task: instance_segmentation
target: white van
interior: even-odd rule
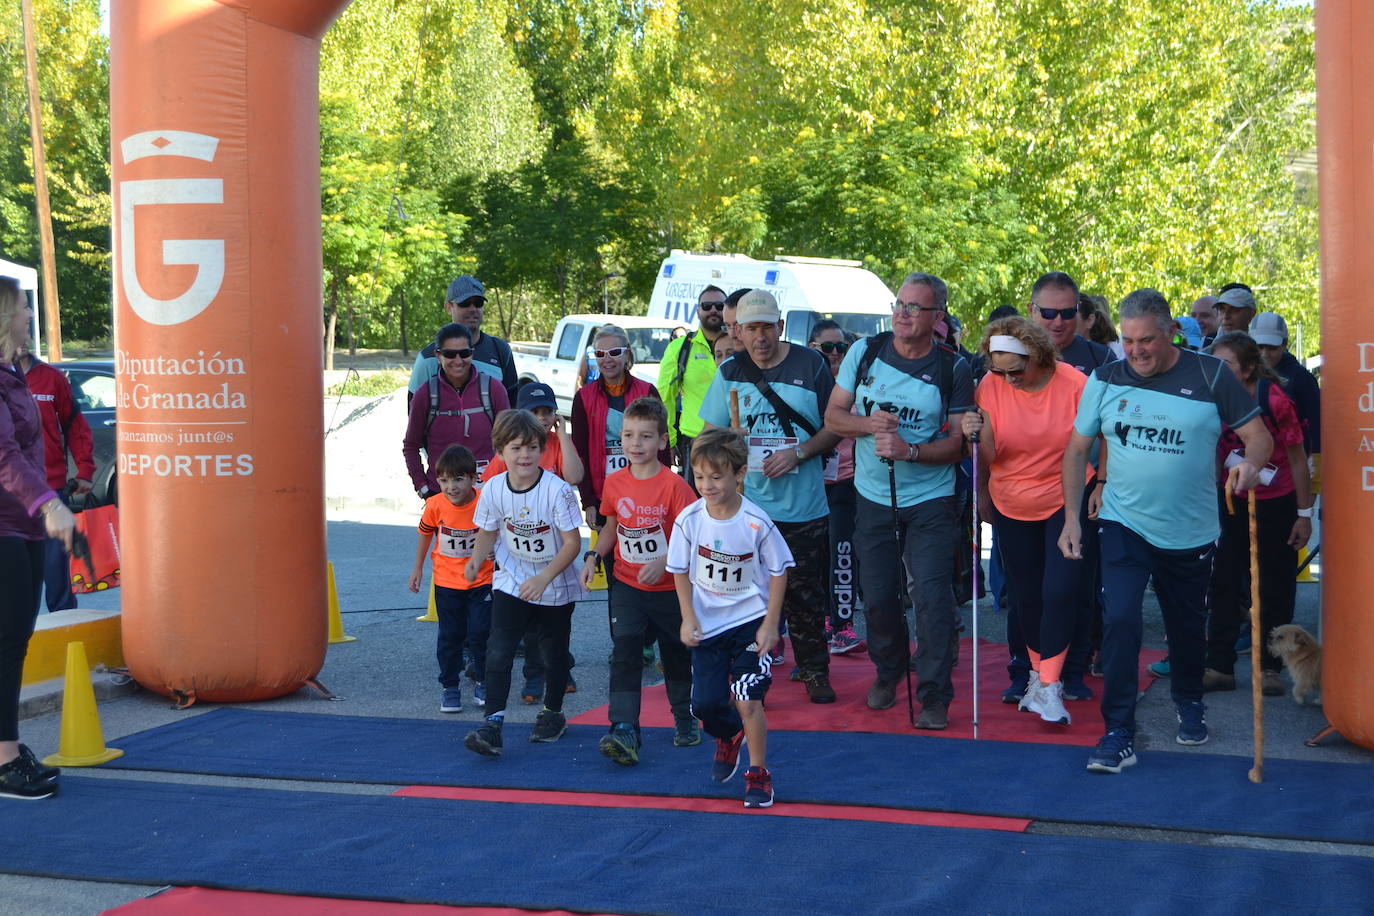
[[[695,327],[697,323],[696,304],[701,290],[712,284],[728,293],[744,287],[768,290],[777,299],[784,321],[784,339],[805,344],[816,321],[828,318],[862,338],[890,329],[893,294],[875,274],[863,268],[860,261],[783,256],[771,261],[760,261],[743,255],[702,253],[674,250],[662,263],[649,304],[648,316]]]

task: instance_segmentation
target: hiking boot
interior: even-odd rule
[[[1123,729],[1111,729],[1100,739],[1090,756],[1086,767],[1089,772],[1117,774],[1127,767],[1134,765],[1137,761],[1133,747],[1133,738]]]
[[[1211,668],[1204,669],[1202,681],[1202,688],[1204,692],[1223,691],[1235,690],[1237,686],[1235,675],[1222,672]]]
[[[1171,667],[1169,658],[1167,657],[1159,661],[1150,664],[1147,669],[1150,674],[1155,677],[1169,677],[1171,674]]]
[[[20,743],[19,748],[20,757],[26,760],[39,781],[47,782],[56,780],[61,772],[59,768],[44,764],[38,759],[27,745]],[[1282,691],[1282,685],[1280,681],[1280,691]]]
[[[879,677],[874,680],[866,698],[867,707],[874,710],[883,710],[891,708],[895,702],[895,693],[896,683],[883,680]]]
[[[1033,701],[1029,707],[1030,711],[1038,714],[1043,721],[1060,725],[1071,725],[1071,718],[1063,703],[1063,691],[1061,682],[1057,681],[1049,684],[1040,684],[1035,692]]]
[[[1261,689],[1264,696],[1282,696],[1285,692],[1285,684],[1279,671],[1262,671]]]
[[[631,723],[617,723],[610,732],[601,738],[598,744],[598,749],[602,755],[622,766],[632,766],[638,763],[639,757],[640,738],[637,730]]]
[[[856,634],[851,623],[833,632],[828,641],[828,652],[833,655],[841,655],[864,650],[866,646],[866,642]]]
[[[529,742],[542,743],[551,743],[557,741],[567,730],[566,720],[563,713],[544,708],[537,716],[535,725],[529,737]]]
[[[485,707],[486,699],[486,691],[484,682],[476,682],[474,686],[473,695],[474,705],[480,708]]]
[[[673,745],[677,747],[685,747],[696,746],[701,743],[701,732],[698,720],[693,717],[676,718],[673,740]]]
[[[1062,693],[1063,699],[1073,701],[1086,701],[1094,699],[1095,693],[1084,681],[1083,674],[1065,674],[1062,683]]]
[[[1176,740],[1178,744],[1192,746],[1204,744],[1208,741],[1209,735],[1205,720],[1205,705],[1200,701],[1192,701],[1178,704],[1176,708],[1176,714],[1179,724]]]
[[[56,777],[48,779],[40,778],[36,770],[21,751],[21,754],[0,768],[0,798],[20,800],[38,800],[50,797],[57,793],[58,789]]]
[[[487,720],[473,732],[468,733],[464,741],[464,746],[469,750],[484,756],[495,757],[500,756],[503,750],[502,723],[491,720]]]
[[[948,713],[946,704],[936,699],[924,704],[916,723],[915,728],[929,730],[945,730],[948,726]]]
[[[1001,701],[1006,704],[1021,703],[1027,691],[1030,675],[1029,669],[1023,672],[1019,671],[1013,675],[1010,686],[1004,690],[1001,696]]]
[[[826,673],[816,673],[807,675],[802,678],[807,694],[811,702],[815,704],[830,704],[836,701],[836,694],[830,683]]]
[[[712,778],[716,783],[724,783],[730,780],[738,770],[740,751],[745,739],[743,729],[730,739],[716,739],[717,745],[713,763]]]
[[[461,694],[461,689],[457,687],[445,687],[442,691],[439,709],[440,713],[461,713],[463,710]]]
[[[761,767],[751,766],[746,770],[744,777],[746,788],[743,805],[747,808],[767,808],[773,805],[774,797],[770,770]]]
[[[1040,690],[1041,686],[1037,672],[1032,671],[1029,675],[1025,692],[1018,704],[1018,711],[1033,711],[1033,705]]]

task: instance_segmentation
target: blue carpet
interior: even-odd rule
[[[703,914],[793,912],[815,914],[1050,911],[1257,913],[1357,912],[1374,902],[1374,861],[1347,857],[856,822],[672,811],[577,808],[199,786],[64,775],[61,795],[49,802],[7,805],[0,841],[0,870],[11,873],[149,884],[187,885],[396,901],[587,910],[602,912]],[[826,880],[818,870],[817,854],[842,864],[842,880]]]
[[[1368,766],[1276,760],[1266,762],[1264,784],[1248,783],[1249,759],[1187,752],[1141,753],[1139,765],[1116,777],[1086,773],[1084,748],[887,734],[779,731],[770,734],[769,763],[777,775],[780,801],[896,807],[1072,822],[1374,844],[1374,792]],[[735,796],[708,780],[713,744],[709,738],[698,748],[672,748],[670,730],[646,729],[640,766],[622,769],[595,751],[602,727],[574,726],[553,746],[527,743],[529,726],[512,723],[506,729],[506,755],[496,760],[479,757],[461,748],[471,722],[360,717],[223,708],[111,742],[126,754],[105,767],[242,776],[405,785],[418,784],[697,796]]]

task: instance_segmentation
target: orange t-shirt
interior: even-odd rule
[[[463,571],[472,553],[478,533],[478,527],[473,520],[478,501],[475,497],[462,506],[454,505],[442,492],[427,498],[419,527],[421,533],[435,536],[431,552],[434,584],[442,587],[465,590],[492,584],[493,562],[490,556],[483,563],[476,581],[471,582],[463,578]]]
[[[666,556],[676,516],[698,499],[690,486],[679,476],[660,464],[656,476],[643,480],[634,477],[631,466],[612,473],[604,482],[600,510],[601,514],[616,521],[615,532],[616,537],[614,575],[621,582],[644,591],[672,591],[675,587],[673,575],[666,573],[653,585],[641,585],[638,580],[639,571],[646,562]]]
[[[562,449],[561,442],[555,434],[549,433],[538,465],[562,479]],[[484,483],[499,473],[505,472],[508,468],[498,452],[486,466],[480,476],[480,480]]]
[[[976,403],[985,412],[992,429],[995,457],[990,467],[989,492],[998,511],[1009,518],[1026,521],[1043,520],[1054,514],[1063,504],[1062,462],[1074,425],[1079,400],[1088,378],[1067,363],[1057,362],[1050,382],[1037,392],[1019,391],[992,372],[985,376],[976,391]]]

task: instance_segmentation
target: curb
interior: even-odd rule
[[[62,708],[65,678],[59,677],[22,686],[17,714],[21,720],[44,715]],[[110,700],[133,694],[138,688],[137,684],[125,675],[115,675],[98,667],[90,676],[97,701]]]

